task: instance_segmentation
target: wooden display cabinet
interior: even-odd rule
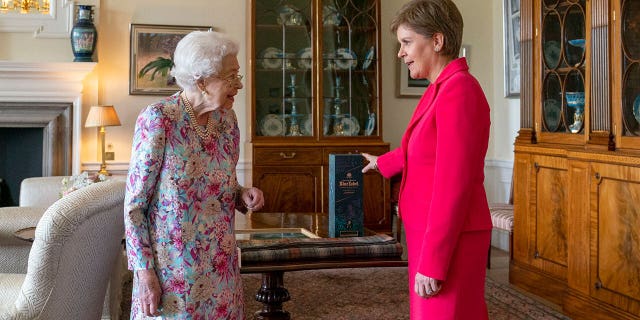
[[[521,0],[521,127],[515,145],[514,184],[514,249],[510,270],[510,282],[560,305],[567,314],[576,319],[640,319],[640,153],[640,22],[640,1],[630,0]]]
[[[328,212],[328,154],[333,153],[355,153],[366,152],[378,155],[388,151],[390,145],[382,140],[381,86],[380,75],[380,0],[261,0],[251,2],[252,17],[251,66],[251,140],[253,156],[253,185],[263,190],[266,201],[263,211],[276,212]],[[364,197],[365,227],[378,231],[391,232],[389,182],[376,173],[365,174]]]

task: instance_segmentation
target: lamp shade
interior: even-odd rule
[[[90,127],[113,126],[117,126],[121,125],[120,121],[115,110],[113,106],[92,106],[90,110],[85,123],[85,127]]]

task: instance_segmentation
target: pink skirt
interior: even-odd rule
[[[453,254],[447,278],[443,283],[442,288],[438,295],[427,299],[421,297],[414,292],[414,281],[424,234],[423,231],[406,230],[406,235],[408,250],[408,262],[410,301],[410,318],[415,320],[422,319],[458,319],[462,320],[473,319],[481,320],[488,319],[487,309],[484,296],[487,259],[491,236],[491,231],[484,231],[462,232]]]

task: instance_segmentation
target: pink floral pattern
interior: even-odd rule
[[[239,131],[235,114],[232,110],[219,110],[212,113],[218,132],[211,137],[201,140],[191,124],[177,93],[155,104],[146,107],[140,114],[136,122],[130,167],[127,180],[127,192],[125,202],[125,228],[128,262],[130,270],[155,269],[162,287],[161,319],[244,319],[242,286],[237,259],[236,245],[233,231],[236,193],[239,188],[235,171],[239,155]],[[131,319],[144,319],[136,293],[138,289],[134,280]]]

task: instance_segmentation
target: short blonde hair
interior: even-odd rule
[[[225,57],[229,55],[237,55],[238,51],[238,44],[221,33],[210,31],[193,31],[180,40],[177,45],[175,50],[173,59],[174,65],[171,71],[171,75],[175,78],[178,85],[184,89],[197,89],[197,80],[219,74],[223,67],[222,62]]]
[[[395,34],[400,26],[404,26],[421,35],[430,38],[436,33],[441,33],[444,37],[444,42],[441,53],[452,58],[458,57],[462,41],[463,27],[463,21],[462,16],[455,4],[450,0],[414,0],[405,4],[397,13],[390,26],[392,32]]]

